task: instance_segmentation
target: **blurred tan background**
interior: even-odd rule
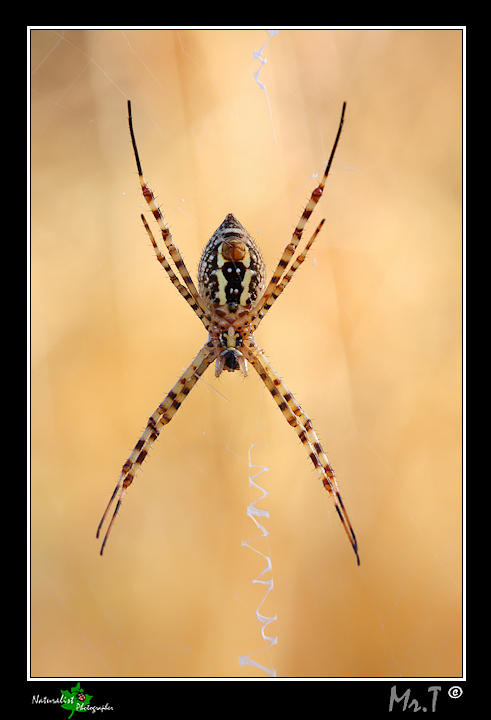
[[[461,257],[462,37],[460,31],[284,30],[262,49],[267,62],[258,75],[268,94],[253,79],[261,64],[253,55],[269,38],[266,30],[33,31],[31,35],[32,87],[31,103],[32,454],[32,676],[225,676],[264,677],[262,670],[240,666],[237,658],[265,648],[255,614],[265,588],[251,584],[266,562],[242,544],[259,534],[245,511],[258,494],[249,490],[250,463],[270,468],[256,480],[270,493],[258,506],[269,510],[268,538],[255,544],[272,562],[274,588],[260,612],[279,617],[265,632],[278,637],[277,645],[250,657],[283,677],[453,677],[462,674],[461,619]],[[158,265],[139,217],[143,206],[127,125],[126,100],[132,99],[135,129],[145,178],[156,195],[187,264],[194,277],[204,244],[228,212],[233,212],[258,241],[271,273],[325,164],[336,133],[342,102],[347,101],[346,123],[330,177],[309,231],[325,216],[328,220],[305,265],[261,326],[257,340],[312,420],[334,468],[360,545],[360,569],[330,501],[303,448],[255,373],[244,381],[236,372],[215,380],[210,369],[161,436],[127,496],[103,558],[94,534],[124,463],[151,414],[207,339],[202,326]]]

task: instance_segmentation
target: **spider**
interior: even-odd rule
[[[165,245],[178,274],[161,251],[143,214],[141,218],[158,260],[179,292],[191,307],[208,332],[208,340],[168,394],[149,419],[146,428],[123,467],[119,479],[97,530],[97,539],[115,498],[116,505],[100,550],[102,555],[123,498],[163,427],[170,422],[189,393],[211,363],[215,362],[215,377],[219,377],[223,371],[239,371],[246,378],[249,362],[268,389],[289,424],[294,428],[328,492],[333,498],[336,510],[360,565],[357,541],[340,494],[334,472],[313,428],[312,423],[274,369],[255,340],[255,331],[274,303],[283,292],[306,257],[325,221],[321,221],[302,252],[293,260],[306,224],[322,195],[343,126],[346,104],[343,104],[339,127],[327,165],[319,185],[313,192],[267,286],[265,267],[260,251],[252,237],[233,214],[228,214],[205,246],[198,268],[198,291],[189,273],[151,190],[144,180],[133,127],[131,104],[128,100],[128,122],[142,193],[159,227]]]

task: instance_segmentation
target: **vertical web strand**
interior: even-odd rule
[[[271,576],[268,580],[262,577],[267,573],[272,573],[271,557],[260,552],[257,548],[250,544],[258,539],[267,537],[269,533],[263,525],[259,522],[258,518],[269,518],[269,510],[258,509],[255,504],[264,498],[270,493],[256,483],[255,479],[270,469],[266,466],[252,465],[251,452],[257,445],[253,445],[249,451],[249,468],[260,470],[249,478],[250,487],[258,490],[263,494],[248,505],[247,516],[252,519],[261,534],[249,540],[242,542],[242,547],[246,546],[265,559],[266,565],[256,578],[252,580],[251,584],[264,585],[265,592],[255,612],[256,616],[261,627],[261,636],[269,645],[246,655],[239,655],[239,661],[241,668],[245,666],[251,666],[261,670],[271,677],[276,677],[276,671],[272,668],[268,668],[252,660],[251,656],[277,644],[277,636],[270,636],[265,633],[269,624],[277,620],[277,615],[269,617],[261,613],[261,609],[268,595],[273,590],[273,580]]]

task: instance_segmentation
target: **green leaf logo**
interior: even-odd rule
[[[86,694],[81,686],[79,681],[76,686],[72,687],[70,691],[66,690],[61,690],[61,694],[64,702],[61,706],[63,709],[72,711],[68,719],[69,720],[72,718],[74,712],[85,712],[88,705],[90,705],[90,701],[93,696]]]

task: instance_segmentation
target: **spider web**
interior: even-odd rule
[[[461,387],[461,34],[454,30],[283,30],[271,37],[266,30],[81,30],[31,30],[31,334],[32,342],[31,533],[31,671],[32,677],[266,677],[269,669],[279,677],[458,677],[462,674]],[[346,123],[326,191],[314,217],[328,219],[307,261],[261,327],[257,340],[311,419],[333,465],[359,542],[361,567],[357,565],[333,507],[296,436],[257,377],[205,374],[159,439],[126,498],[103,559],[94,533],[120,470],[149,417],[205,341],[202,328],[156,262],[138,216],[143,208],[126,123],[126,99],[130,97],[143,169],[193,276],[204,244],[228,212],[233,212],[258,241],[271,272],[329,155],[343,99],[347,101]],[[256,480],[268,495],[260,501],[250,494],[251,465],[270,468]],[[255,540],[250,505],[270,512],[261,524],[269,534]],[[274,580],[274,592],[266,592],[256,579]],[[273,572],[261,576],[268,557]]]

